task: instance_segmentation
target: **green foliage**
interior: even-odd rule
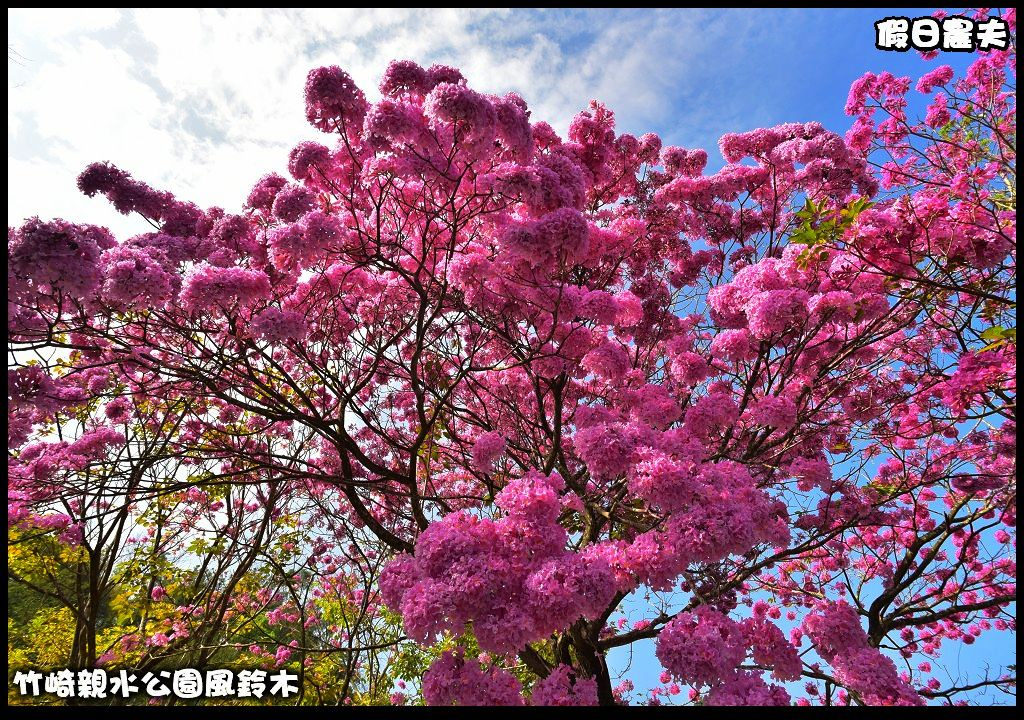
[[[425,647],[410,642],[404,644],[396,651],[392,666],[393,678],[412,682],[407,689],[416,693],[409,695],[411,704],[425,705],[419,685],[423,675],[433,662],[447,651],[455,652],[461,649],[467,659],[478,658],[482,652],[470,627],[460,635],[447,634],[435,644]],[[509,667],[503,665],[504,669],[510,672],[518,679],[525,691],[529,692],[538,677],[521,662]],[[542,643],[538,649],[541,656],[552,662],[554,655],[546,645]],[[394,615],[395,621],[400,621],[400,616]]]
[[[789,239],[791,243],[806,246],[798,258],[799,267],[806,267],[812,260],[821,260],[827,258],[826,248],[834,245],[840,241],[862,212],[873,205],[866,198],[858,197],[839,210],[838,214],[829,208],[825,202],[816,203],[810,198],[806,199],[804,207],[795,214],[800,223]]]
[[[984,352],[993,350],[1004,345],[1015,345],[1016,341],[1016,328],[1006,328],[998,325],[989,328],[981,333],[980,338],[989,342],[980,352]]]

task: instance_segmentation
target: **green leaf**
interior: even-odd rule
[[[981,333],[981,338],[988,341],[994,341],[1002,338],[1004,330],[1003,326],[994,326]]]

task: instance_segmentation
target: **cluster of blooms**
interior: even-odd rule
[[[348,132],[358,132],[362,125],[367,108],[367,104],[364,94],[355,84],[350,76],[337,66],[316,68],[308,74],[305,89],[306,113],[308,121],[316,127],[328,133],[339,126],[349,128]]]
[[[248,305],[269,295],[271,291],[270,281],[264,272],[234,267],[223,268],[204,263],[195,267],[185,276],[180,296],[181,306],[188,311],[206,311],[216,308],[227,308],[234,304]]]
[[[720,342],[728,344],[729,355],[737,359],[748,359],[756,341],[767,341],[776,344],[793,343],[804,331],[820,329],[838,332],[844,327],[860,323],[867,324],[889,312],[889,304],[884,295],[881,275],[852,274],[856,281],[844,282],[839,272],[850,259],[836,254],[831,267],[815,270],[802,267],[800,245],[786,246],[781,258],[766,258],[737,272],[731,281],[712,288],[707,297],[711,316],[720,327],[748,330],[751,340],[744,343],[745,335],[733,336]]]
[[[684,428],[659,433],[635,423],[599,422],[582,426],[573,438],[575,448],[595,478],[609,480],[625,474],[631,491],[651,506],[669,514],[663,529],[650,530],[635,537],[632,542],[615,541],[595,546],[594,551],[606,555],[625,586],[637,581],[659,587],[670,585],[691,562],[715,562],[733,553],[745,553],[758,544],[768,542],[784,547],[790,540],[785,506],[758,489],[744,465],[728,461],[703,463],[703,423],[697,423],[701,432],[689,432],[692,413],[707,406],[708,395],[688,411]]]
[[[797,416],[797,407],[791,399],[779,396],[769,396],[758,399],[752,406],[747,417],[756,424],[766,426],[783,431],[790,429],[796,424]]]
[[[316,177],[316,173],[324,173],[330,160],[330,150],[326,146],[310,141],[304,141],[295,146],[289,153],[288,164],[288,171],[297,181],[312,180]]]
[[[568,535],[558,521],[560,510],[559,493],[565,486],[559,475],[544,476],[534,471],[508,484],[495,500],[506,515],[496,520],[481,518],[465,512],[454,513],[432,524],[417,539],[415,556],[399,556],[385,568],[379,584],[384,603],[401,612],[407,633],[420,642],[428,642],[442,631],[460,632],[470,620],[480,647],[487,652],[507,653],[564,628],[580,617],[595,618],[604,608],[615,590],[609,565],[601,558],[585,556],[566,550]]]
[[[837,135],[827,130],[819,123],[793,123],[744,133],[724,135],[720,141],[720,148],[726,161],[735,163],[747,157],[771,164],[775,168],[785,168],[792,176],[792,181],[799,186],[822,182],[822,188],[838,196],[847,196],[855,187],[868,196],[874,194],[877,184],[862,159]],[[798,171],[796,165],[802,166]]]
[[[789,694],[783,687],[773,684],[767,684],[758,674],[740,671],[726,681],[712,687],[708,693],[706,700],[707,704],[713,706],[788,706],[792,703]]]
[[[83,299],[89,297],[101,282],[100,259],[102,252],[113,248],[116,242],[106,229],[88,225],[77,225],[61,220],[45,222],[33,217],[16,230],[9,230],[8,249],[9,311],[18,309],[15,303],[33,291],[44,293],[51,291],[68,294],[72,299]]]
[[[428,704],[440,706],[462,705],[473,706],[513,706],[524,705],[521,684],[511,673],[496,666],[484,670],[475,659],[465,659],[461,651],[457,654],[447,650],[440,658],[433,662],[423,677],[423,695]]]
[[[239,215],[227,215],[211,212],[200,221],[204,230],[208,226],[208,242],[213,248],[217,248],[219,252],[214,253],[226,259],[233,259],[259,253],[260,247],[256,239],[256,234],[246,217]]]
[[[894,705],[923,705],[923,699],[900,676],[893,661],[876,648],[869,645],[867,636],[861,626],[858,613],[844,601],[824,603],[804,619],[803,628],[814,644],[819,655],[832,666],[836,679],[852,691],[857,693],[869,704]]]
[[[309,208],[305,207],[295,215],[289,214],[287,218],[278,212],[278,203],[285,195],[286,189],[278,197],[274,204],[274,212],[283,219],[302,221],[280,226],[270,232],[268,240],[272,263],[278,270],[287,271],[297,267],[301,269],[308,267],[317,261],[330,246],[343,238],[344,230],[336,217],[317,211],[306,212]]]
[[[440,706],[462,705],[467,706],[493,705],[518,706],[527,704],[523,696],[520,682],[509,672],[493,664],[485,669],[480,666],[487,658],[482,655],[480,661],[466,657],[461,647],[457,652],[447,651],[434,661],[423,676],[423,696],[428,704]],[[578,677],[569,665],[558,665],[545,677],[535,682],[528,703],[534,706],[597,706],[597,686],[593,678]]]
[[[657,656],[662,665],[680,680],[689,684],[714,684],[733,673],[746,655],[746,641],[742,626],[716,611],[700,605],[695,611],[681,613],[665,626],[658,635]]]
[[[490,472],[495,462],[505,450],[506,442],[499,432],[492,431],[483,434],[477,439],[472,448],[472,464],[475,469],[481,472]]]
[[[166,261],[160,262],[159,252],[148,252],[140,248],[126,245],[119,245],[104,252],[99,261],[104,279],[101,291],[102,299],[118,309],[164,307],[180,290],[180,276],[168,270]]]
[[[500,244],[511,252],[539,265],[552,257],[563,259],[572,264],[583,257],[588,248],[589,229],[586,221],[580,212],[572,208],[564,207],[552,211],[536,221],[511,225],[503,231]]]
[[[314,207],[315,199],[313,193],[304,186],[292,184],[287,184],[277,192],[271,207],[272,215],[285,222],[295,222],[301,218]]]
[[[47,421],[59,410],[88,402],[90,395],[88,390],[67,380],[52,378],[45,370],[38,366],[29,366],[8,371],[9,424],[8,431],[9,444],[13,447],[21,446],[28,438],[33,425]]]
[[[295,310],[284,310],[274,307],[268,307],[253,317],[249,330],[256,336],[265,339],[271,343],[282,342],[286,340],[302,340],[307,331],[307,322],[305,316]]]
[[[47,524],[65,529],[73,523],[66,514],[38,514],[32,511],[34,504],[50,500],[59,495],[61,486],[59,480],[62,474],[82,471],[93,464],[105,459],[109,448],[124,445],[124,433],[110,427],[102,426],[84,432],[76,441],[35,442],[24,445],[17,456],[8,460],[9,490],[8,515],[10,524],[26,523]],[[65,532],[65,539],[70,536]]]
[[[753,606],[752,618],[745,619],[742,623],[755,663],[772,667],[772,677],[782,681],[792,681],[801,677],[802,664],[797,647],[787,639],[777,625],[770,620],[771,617],[779,617],[781,613],[775,608],[771,608],[765,601],[756,601]]]
[[[81,192],[90,197],[100,193],[106,196],[118,211],[124,214],[137,212],[153,220],[164,220],[174,207],[176,202],[170,193],[157,191],[146,184],[132,178],[130,174],[108,163],[92,163],[80,175],[77,182]]]
[[[275,173],[269,173],[261,178],[252,189],[246,200],[246,205],[251,208],[270,212],[278,192],[287,184],[287,180],[283,177]]]
[[[627,350],[620,344],[614,341],[606,341],[586,354],[583,358],[581,364],[585,370],[593,372],[598,376],[610,382],[618,381],[628,372],[631,363]]]
[[[758,354],[758,344],[748,329],[741,330],[724,330],[716,335],[711,344],[711,350],[714,355],[732,363],[737,363],[755,358]]]
[[[675,678],[692,685],[710,685],[706,700],[708,705],[789,705],[789,694],[780,686],[766,684],[759,674],[737,670],[747,653],[748,648],[752,648],[755,662],[772,665],[775,678],[790,680],[800,677],[801,663],[795,647],[786,641],[778,627],[760,615],[739,624],[717,611],[701,604],[694,611],[680,613],[659,632],[656,650],[657,658]]]
[[[533,687],[530,701],[533,706],[597,706],[597,685],[595,679],[577,676],[570,666],[562,664],[553,669],[548,676],[536,682]]]

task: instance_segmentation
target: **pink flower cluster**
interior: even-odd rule
[[[497,497],[497,504],[507,515],[497,520],[481,518],[462,511],[431,524],[417,539],[415,556],[399,556],[387,566],[379,583],[384,603],[402,614],[407,633],[420,642],[428,642],[443,630],[458,633],[470,621],[481,648],[489,652],[508,653],[565,627],[581,616],[594,619],[604,608],[614,591],[610,569],[604,559],[579,555],[564,549],[569,536],[558,523],[560,508],[558,493],[564,486],[561,478],[532,472],[508,484]]]
[[[747,646],[742,626],[716,611],[702,605],[691,612],[680,613],[662,629],[658,636],[656,654],[662,665],[678,679],[689,684],[715,684],[730,676],[745,657]]]
[[[302,340],[306,334],[308,326],[305,316],[298,311],[269,307],[254,316],[250,325],[250,330],[253,335],[264,339],[272,343],[282,342],[288,340]]]
[[[278,192],[287,184],[287,180],[283,177],[275,173],[270,173],[262,177],[253,188],[247,198],[246,205],[251,208],[260,210],[267,212],[271,211],[272,206]]]
[[[598,703],[596,682],[593,678],[581,677],[575,673],[571,667],[563,664],[553,669],[547,677],[537,681],[533,687],[530,704],[536,706],[596,706]]]
[[[185,277],[183,289],[180,294],[180,301],[183,308],[188,311],[204,311],[216,308],[228,308],[236,303],[240,305],[249,305],[268,296],[271,290],[269,279],[263,272],[235,267],[222,268],[203,263],[193,268]]]
[[[296,268],[303,269],[310,266],[319,260],[327,249],[343,240],[345,236],[345,230],[336,216],[320,211],[307,212],[308,208],[303,210],[302,221],[276,227],[269,234],[268,239],[271,261],[275,268],[282,271],[289,271]]]
[[[271,211],[279,219],[289,223],[297,221],[313,208],[315,199],[311,191],[301,185],[287,184],[278,191],[272,204]]]
[[[577,210],[567,207],[562,207],[543,216],[540,220],[512,225],[506,228],[502,236],[501,243],[510,251],[537,265],[555,259],[568,259],[571,263],[582,258],[587,249],[589,229],[586,221]]]
[[[492,431],[483,434],[478,437],[472,448],[472,459],[473,467],[480,472],[486,473],[491,471],[497,458],[504,452],[507,443],[500,433]]]
[[[660,631],[655,651],[663,666],[676,678],[688,684],[711,686],[706,699],[708,705],[790,705],[790,696],[781,686],[765,684],[760,674],[737,670],[750,648],[755,662],[772,666],[774,676],[782,681],[800,678],[801,664],[796,648],[786,640],[779,628],[764,617],[763,610],[755,607],[755,617],[738,623],[702,604],[692,611],[679,614]]]
[[[77,225],[61,220],[46,222],[33,218],[24,223],[21,228],[9,231],[8,252],[8,276],[15,299],[31,288],[40,291],[53,290],[68,294],[74,299],[85,299],[91,296],[101,282],[100,257],[102,252],[115,246],[115,240],[106,229],[88,225]]]
[[[517,706],[525,704],[521,691],[521,684],[511,673],[495,665],[484,670],[476,660],[464,658],[461,650],[458,654],[447,651],[434,661],[424,675],[422,689],[424,698],[429,705],[442,706],[460,705],[467,706]]]
[[[819,655],[832,666],[836,679],[861,696],[866,703],[874,705],[921,705],[925,701],[899,675],[894,662],[868,643],[868,638],[861,626],[858,612],[845,601],[823,603],[811,614],[804,619],[803,628],[814,644]]]
[[[80,191],[90,197],[98,193],[103,193],[120,213],[125,214],[137,212],[154,220],[162,220],[172,209],[175,203],[173,196],[165,192],[158,192],[143,182],[135,180],[126,172],[121,170],[109,163],[92,163],[80,174],[77,181]]]
[[[161,308],[174,299],[180,288],[180,275],[167,269],[167,259],[158,251],[123,245],[119,245],[104,252],[100,261],[104,279],[101,291],[103,299],[118,309],[139,308]]]
[[[308,75],[305,87],[306,117],[308,121],[317,128],[325,132],[333,132],[338,126],[343,126],[356,133],[361,130],[367,107],[365,96],[347,73],[337,66],[314,68]]]

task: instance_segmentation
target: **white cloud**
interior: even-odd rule
[[[718,96],[707,83],[722,55],[714,49],[731,35],[752,30],[739,14],[724,24],[704,11],[553,11],[376,9],[264,10],[9,11],[9,47],[25,57],[9,65],[9,225],[34,214],[105,223],[120,234],[147,230],[142,220],[119,217],[103,200],[79,197],[73,179],[89,161],[110,160],[142,180],[204,206],[219,205],[235,210],[257,177],[270,169],[283,170],[289,147],[319,134],[304,122],[302,84],[309,69],[320,64],[341,64],[373,99],[381,73],[391,58],[411,58],[423,64],[442,62],[459,66],[476,89],[488,92],[519,91],[531,105],[534,120],[544,119],[563,132],[572,116],[595,97],[616,111],[621,129],[636,132],[674,128],[666,143],[714,142],[711,125],[724,114],[741,115],[742,106]],[[717,100],[713,118],[705,103]]]
[[[90,32],[113,26],[119,18],[119,11],[112,9],[62,8],[57,9],[30,8],[13,11],[9,10],[9,23],[17,27],[18,33],[56,38],[68,35]]]

